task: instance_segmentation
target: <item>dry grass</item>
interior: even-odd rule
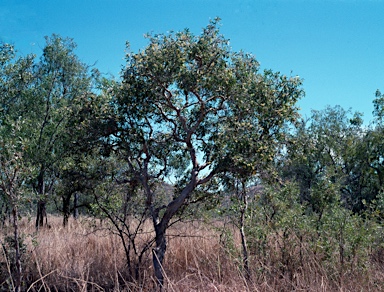
[[[268,255],[261,258],[254,255],[251,259],[252,281],[246,281],[241,272],[241,266],[238,235],[234,231],[233,246],[224,246],[220,237],[220,232],[204,224],[195,223],[181,223],[171,228],[168,233],[168,246],[165,265],[167,291],[332,291],[384,291],[384,257],[379,252],[364,271],[346,271],[341,275],[332,275],[309,250],[304,250],[304,256],[291,267],[279,268],[279,246],[275,241],[271,241]],[[143,260],[141,281],[136,283],[128,280],[124,255],[120,239],[108,231],[93,227],[83,221],[71,221],[67,228],[61,227],[61,218],[50,218],[51,228],[43,229],[36,234],[32,222],[23,221],[21,225],[23,234],[28,234],[24,240],[27,247],[24,257],[24,291],[152,291],[154,284],[152,273],[150,254]],[[7,291],[11,284],[4,282],[7,278],[7,269],[2,268],[0,291]],[[5,263],[4,253],[0,253],[0,262]],[[291,257],[295,256],[294,250]]]

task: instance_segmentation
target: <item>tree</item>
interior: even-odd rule
[[[297,181],[300,188],[300,202],[310,205],[311,209],[321,215],[324,208],[336,198],[330,197],[325,197],[326,192],[321,191],[325,184],[331,183],[338,187],[344,206],[355,211],[361,209],[362,191],[366,167],[362,150],[364,135],[362,124],[361,113],[352,114],[339,106],[327,108],[323,110],[313,110],[312,115],[307,121],[303,120],[297,124],[296,130],[292,134],[288,144],[285,159],[282,160],[283,166],[282,176]]]
[[[258,71],[258,64],[254,57],[248,54],[231,52],[227,39],[219,34],[218,20],[214,20],[205,28],[200,36],[194,36],[188,30],[167,35],[149,35],[149,44],[146,49],[136,54],[128,52],[126,68],[123,73],[123,81],[117,95],[117,102],[120,128],[116,135],[120,151],[125,155],[129,168],[128,181],[140,183],[146,199],[145,203],[155,231],[155,247],[153,251],[154,272],[160,288],[164,285],[163,262],[167,247],[166,232],[172,219],[197,190],[233,166],[247,164],[247,140],[252,141],[252,147],[250,151],[260,153],[268,152],[270,142],[283,124],[295,114],[295,102],[301,97],[300,82],[299,78],[289,78],[268,72],[261,75]],[[173,181],[179,187],[167,201],[158,200],[159,187],[164,181]],[[241,113],[244,118],[245,123],[238,118]],[[175,173],[184,173],[178,179]]]
[[[24,117],[30,128],[31,144],[28,150],[28,155],[31,162],[38,170],[35,177],[31,178],[31,183],[38,197],[38,204],[36,220],[37,229],[44,224],[44,217],[46,217],[46,206],[48,194],[52,194],[60,172],[59,165],[60,161],[80,150],[70,144],[75,137],[71,128],[73,119],[78,120],[74,115],[79,112],[92,96],[92,77],[88,72],[88,67],[79,61],[78,57],[74,53],[76,45],[71,38],[64,39],[57,35],[46,37],[46,42],[40,62],[36,64],[34,71],[34,86],[33,95],[28,99],[29,105],[28,112]]]
[[[32,168],[25,158],[25,153],[30,145],[24,120],[22,118],[22,114],[28,110],[28,104],[24,102],[30,97],[31,91],[33,56],[30,55],[24,58],[17,58],[16,53],[13,47],[7,44],[0,45],[0,100],[1,104],[0,115],[0,189],[10,207],[12,215],[13,235],[13,247],[15,251],[13,281],[14,291],[20,291],[22,283],[21,250],[20,252],[20,234],[18,225],[19,215],[19,209],[27,194],[26,187],[28,177],[32,172]]]
[[[104,178],[110,174],[103,172],[100,167],[98,170],[94,170],[95,161],[102,163],[110,155],[112,145],[110,141],[111,137],[110,134],[115,131],[116,126],[114,120],[113,111],[110,105],[110,96],[103,90],[107,87],[104,83],[111,84],[107,79],[100,77],[97,71],[93,71],[92,78],[96,85],[99,92],[97,94],[90,91],[79,98],[76,98],[68,109],[68,117],[65,123],[65,130],[61,147],[65,150],[56,165],[56,176],[58,180],[56,187],[56,195],[62,200],[63,226],[67,225],[71,211],[75,211],[79,206],[79,198],[80,194],[84,198],[82,207],[90,207],[93,197],[91,190],[103,182]],[[73,208],[70,207],[72,195],[74,198]]]
[[[383,190],[384,182],[384,146],[383,142],[384,128],[384,95],[377,89],[375,98],[373,102],[374,106],[373,116],[374,114],[374,120],[366,132],[362,141],[359,154],[364,163],[365,169],[364,175],[363,177],[365,181],[365,187],[363,190],[364,196],[361,197],[365,205],[377,199],[379,195]]]

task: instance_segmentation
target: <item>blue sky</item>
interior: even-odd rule
[[[384,90],[384,1],[378,0],[205,0],[169,0],[59,0],[0,0],[0,41],[14,44],[21,54],[35,53],[39,55],[45,43],[44,36],[54,33],[73,38],[78,45],[77,54],[86,64],[95,64],[101,72],[113,74],[117,78],[124,63],[125,42],[129,41],[134,52],[144,47],[147,43],[143,36],[147,32],[162,33],[189,28],[194,34],[199,34],[209,21],[217,16],[221,18],[221,31],[229,40],[234,51],[242,50],[254,54],[261,65],[261,69],[271,69],[289,75],[298,75],[304,79],[304,89],[307,95],[299,103],[303,115],[309,115],[311,109],[322,109],[327,105],[340,105],[346,109],[350,107],[355,111],[363,112],[366,123],[372,119],[372,102],[376,89]]]

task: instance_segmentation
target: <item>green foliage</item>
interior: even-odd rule
[[[46,38],[46,43],[41,58],[37,61],[33,55],[18,58],[12,46],[4,44],[1,46],[0,87],[2,108],[0,112],[1,154],[2,163],[5,168],[5,160],[11,159],[10,155],[17,155],[23,168],[28,170],[20,184],[29,191],[29,200],[43,202],[43,207],[55,192],[63,198],[70,198],[74,192],[81,192],[85,186],[89,187],[89,182],[84,165],[89,156],[96,155],[95,147],[100,152],[106,148],[101,143],[101,139],[105,139],[115,130],[110,103],[110,98],[104,89],[109,83],[104,80],[96,70],[89,71],[89,67],[82,63],[74,52],[76,45],[71,39],[54,35]],[[96,88],[103,94],[98,95],[94,92]],[[63,195],[64,186],[69,187]],[[7,158],[5,151],[9,153]]]
[[[252,200],[249,210],[247,225],[247,233],[251,253],[262,261],[270,261],[275,262],[276,272],[292,276],[309,261],[315,261],[327,271],[329,276],[338,278],[343,276],[345,272],[352,272],[357,270],[363,273],[369,260],[369,252],[376,236],[376,226],[373,222],[353,213],[342,206],[339,200],[335,200],[324,205],[321,215],[306,208],[299,200],[299,190],[296,185],[289,184],[282,187],[276,187],[267,189]],[[337,195],[338,188],[331,184],[322,186],[322,192]]]
[[[333,184],[341,190],[341,199],[346,207],[356,212],[362,210],[362,199],[371,200],[368,189],[370,185],[369,181],[370,173],[366,160],[364,136],[364,131],[360,122],[360,114],[356,113],[351,117],[349,112],[339,107],[329,107],[322,111],[314,111],[309,120],[298,123],[296,130],[292,135],[287,146],[287,150],[282,160],[281,173],[283,178],[296,180],[299,184],[301,201],[310,203],[314,209],[318,208],[318,200],[313,190],[317,188],[321,194],[322,184]]]
[[[10,204],[11,208],[19,204],[23,194],[27,193],[25,189],[25,184],[28,177],[33,171],[33,167],[26,159],[27,154],[30,143],[30,139],[28,131],[29,127],[21,115],[21,113],[26,112],[28,108],[28,104],[26,100],[31,94],[33,56],[28,56],[25,58],[17,58],[13,47],[3,43],[0,48],[1,61],[0,62],[0,96],[1,100],[0,121],[0,186],[1,192],[4,197],[4,202]]]
[[[379,91],[381,90],[377,90],[375,94],[375,98],[376,97],[373,102],[374,108],[373,114],[374,114],[377,123],[382,124],[384,116],[384,95]]]
[[[219,33],[218,20],[210,23],[199,36],[192,35],[188,30],[168,35],[148,35],[149,43],[146,49],[138,53],[127,53],[127,66],[123,73],[123,81],[120,89],[117,93],[120,132],[119,139],[120,148],[126,155],[133,175],[143,183],[147,179],[171,180],[183,190],[192,182],[194,188],[209,181],[214,175],[233,169],[242,169],[244,173],[255,174],[264,162],[271,161],[282,129],[286,123],[295,119],[296,111],[295,103],[302,96],[301,81],[297,78],[290,78],[268,71],[263,74],[258,73],[258,64],[254,57],[249,54],[232,52],[226,39]],[[154,193],[144,186],[149,203],[153,202]],[[188,197],[184,194],[181,203]],[[162,206],[153,205],[156,209]]]

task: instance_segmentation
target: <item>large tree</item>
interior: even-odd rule
[[[177,213],[194,195],[194,191],[216,178],[220,174],[232,168],[247,165],[251,169],[256,160],[247,161],[247,153],[259,153],[261,157],[269,152],[277,135],[285,123],[293,118],[296,112],[295,104],[302,94],[299,78],[290,78],[269,72],[260,73],[258,63],[252,55],[239,52],[232,52],[228,41],[219,32],[217,20],[210,23],[199,36],[195,36],[187,30],[166,35],[150,35],[148,46],[141,52],[127,54],[127,64],[122,76],[123,81],[118,92],[119,131],[116,136],[120,151],[124,154],[129,167],[126,177],[130,183],[138,182],[142,188],[148,213],[152,220],[156,238],[153,253],[154,271],[160,288],[164,282],[163,262],[166,250],[166,231],[172,219]],[[158,196],[161,186],[166,180],[179,187],[165,199]]]

